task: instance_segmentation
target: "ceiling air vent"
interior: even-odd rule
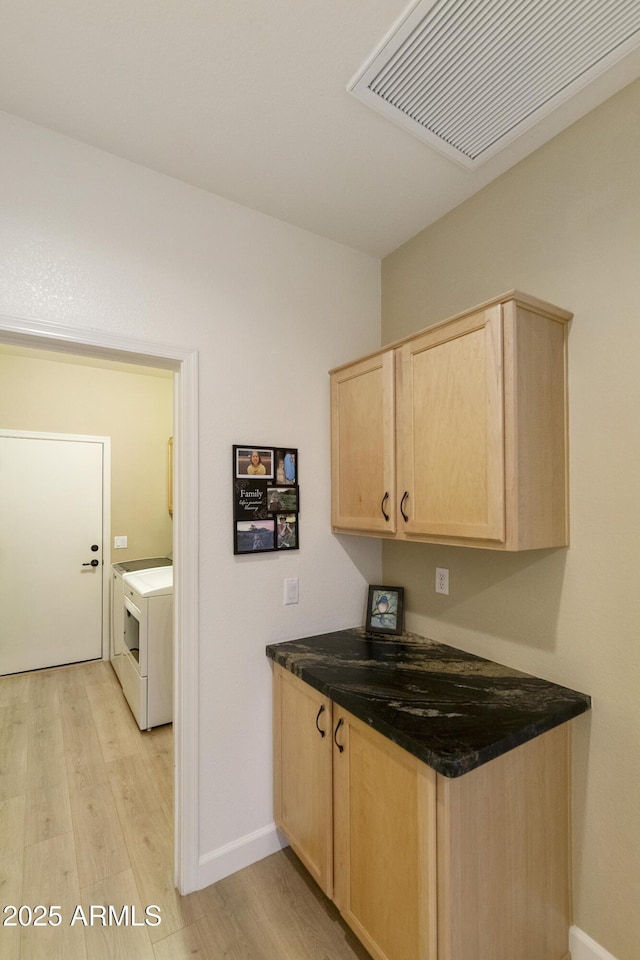
[[[640,2],[634,0],[437,0],[417,0],[411,6],[346,88],[361,100],[468,168],[475,168],[640,44]]]

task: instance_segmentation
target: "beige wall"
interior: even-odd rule
[[[408,628],[591,693],[593,713],[574,721],[574,923],[620,960],[635,960],[640,954],[640,379],[640,84],[636,82],[382,261],[383,344],[516,287],[574,311],[569,343],[571,500],[571,548],[511,556],[458,548],[413,544],[384,544],[384,581],[405,585]],[[434,595],[434,566],[450,568],[450,597]]]
[[[134,557],[164,556],[172,547],[172,521],[167,509],[168,495],[167,442],[172,430],[173,376],[165,374],[131,373],[127,369],[67,362],[63,358],[51,360],[22,352],[15,355],[9,347],[0,348],[0,426],[7,429],[106,436],[111,437],[111,562]],[[114,535],[127,535],[128,549],[113,550]]]

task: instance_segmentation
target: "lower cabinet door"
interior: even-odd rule
[[[331,701],[289,672],[274,664],[274,818],[277,826],[284,832],[296,854],[326,895],[332,897],[333,855]]]
[[[334,704],[334,899],[343,917],[376,960],[436,960],[437,942],[436,876],[436,775],[433,770],[351,715]]]

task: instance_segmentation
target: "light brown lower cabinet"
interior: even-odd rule
[[[566,723],[456,779],[444,777],[284,669],[274,663],[274,792],[276,824],[323,891],[333,899],[346,922],[376,960],[569,960],[568,935],[570,920],[569,863],[569,728]]]
[[[332,898],[333,888],[333,829],[332,794],[331,701],[280,667],[274,664],[274,803],[276,824],[286,835],[293,849],[326,895]]]

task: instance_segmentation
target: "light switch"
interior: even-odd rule
[[[299,582],[298,578],[285,578],[284,583],[284,605],[295,604],[299,603]]]
[[[127,548],[127,543],[128,539],[127,536],[114,536],[114,549],[118,549]]]

